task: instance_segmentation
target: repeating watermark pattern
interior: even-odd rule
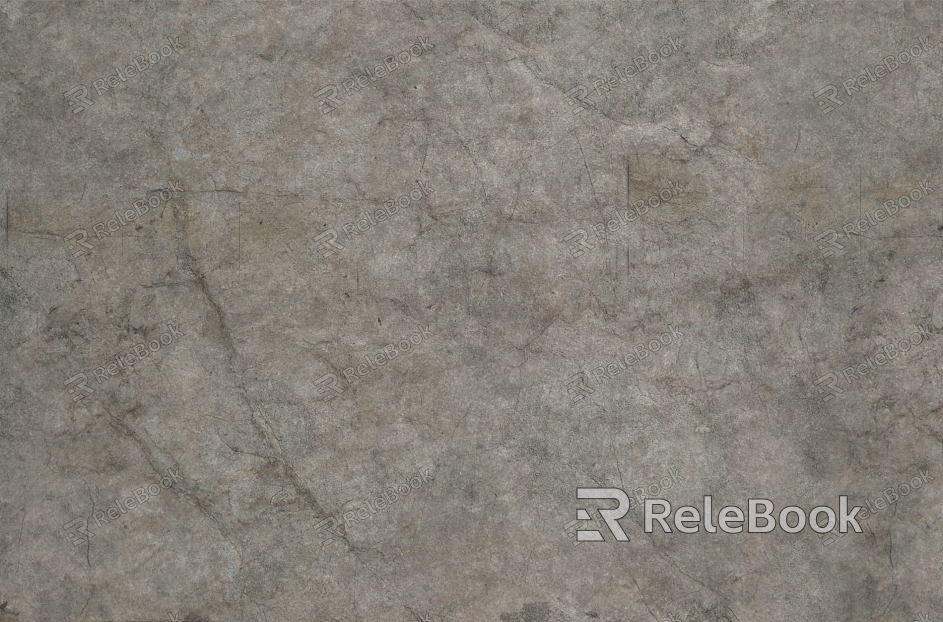
[[[169,622],[204,622],[203,617],[195,617],[189,614],[186,618],[182,618],[177,614],[172,612],[168,612]]]
[[[882,367],[901,354],[929,339],[932,333],[922,325],[917,325],[918,330],[911,334],[908,338],[900,340],[896,345],[893,341],[885,345],[872,357],[866,354],[865,361],[856,366],[851,366],[842,370],[842,375],[849,387],[857,379],[867,375],[873,370]],[[818,393],[826,403],[846,391],[839,386],[839,378],[834,372],[829,372],[813,381]]]
[[[344,512],[338,516],[334,516],[323,519],[314,527],[321,542],[319,548],[323,548],[336,541],[333,536],[342,537],[337,530],[342,518],[346,533],[352,524],[369,519],[379,511],[384,510],[396,503],[399,499],[405,497],[413,490],[418,490],[425,484],[435,479],[430,473],[430,468],[419,468],[416,475],[406,477],[404,483],[398,484],[396,488],[390,487],[385,489],[371,501],[369,498],[362,501],[357,509]]]
[[[854,91],[859,91],[894,71],[902,65],[910,63],[911,58],[916,58],[934,49],[935,45],[929,43],[928,39],[918,38],[918,44],[914,44],[909,49],[899,53],[896,57],[891,55],[882,58],[882,64],[875,66],[873,72],[867,67],[861,75],[841,82],[848,97]],[[828,114],[840,106],[844,105],[844,101],[838,97],[838,90],[833,84],[829,84],[813,93],[812,96],[822,110],[824,114]]]
[[[343,81],[338,84],[344,88],[347,100],[338,99],[339,92],[338,85],[331,84],[317,91],[314,96],[318,101],[317,105],[322,115],[328,114],[343,105],[350,100],[352,94],[366,87],[371,83],[395,71],[399,66],[407,64],[413,59],[433,50],[434,46],[424,37],[419,37],[416,44],[397,54],[388,56],[382,60],[382,64],[377,64],[372,72],[367,68],[363,68],[363,74]]]
[[[179,471],[168,467],[167,471],[168,475],[160,479],[160,484],[149,484],[133,490],[130,496],[120,503],[116,498],[113,506],[109,506],[104,510],[96,511],[87,519],[83,517],[78,517],[62,526],[74,547],[87,541],[96,534],[89,532],[89,520],[94,519],[96,528],[101,528],[103,523],[107,523],[111,520],[117,520],[122,515],[151,499],[159,495],[162,489],[168,489],[182,479],[179,475]],[[75,538],[77,533],[85,538]]]
[[[113,356],[116,362],[93,370],[93,375],[100,385],[111,376],[118,375],[120,369],[128,369],[136,363],[151,354],[158,352],[162,346],[171,344],[175,340],[184,335],[179,329],[179,325],[175,327],[172,323],[167,322],[166,325],[170,331],[161,334],[158,339],[153,339],[146,344],[142,343],[135,346],[123,356],[119,355]],[[89,378],[84,372],[78,372],[64,382],[68,389],[68,393],[73,396],[72,401],[76,403],[95,392],[88,385]]]
[[[591,84],[598,96],[601,92],[600,88],[608,92],[622,84],[627,84],[630,79],[659,63],[661,59],[670,57],[674,52],[684,47],[679,40],[673,37],[669,37],[666,43],[660,47],[657,51],[636,57],[622,68],[615,66],[613,70],[616,74],[592,80]],[[567,98],[568,105],[573,108],[573,114],[577,114],[586,108],[595,107],[595,103],[585,97],[590,92],[586,87],[580,84],[564,93]]]
[[[104,91],[108,91],[109,87],[116,88],[119,84],[143,74],[150,67],[160,62],[164,58],[166,58],[186,47],[179,43],[179,37],[167,37],[168,44],[161,45],[157,51],[151,52],[146,56],[140,55],[132,59],[132,64],[127,65],[124,69],[124,74],[118,67],[114,67],[114,74],[93,81],[92,86],[96,89],[96,94],[100,97]],[[94,105],[94,100],[90,99],[88,88],[80,84],[63,93],[69,104],[71,112],[77,114]]]
[[[344,537],[336,529],[339,524],[337,518],[332,516],[318,522],[315,526],[316,532],[321,542],[318,548],[324,548],[335,542],[339,538]]]
[[[148,197],[135,201],[132,205],[134,209],[126,209],[123,215],[118,211],[113,212],[117,218],[107,221],[107,231],[105,222],[100,222],[92,227],[98,241],[104,236],[109,236],[124,226],[142,216],[152,208],[157,208],[162,203],[178,197],[183,190],[178,182],[170,181],[167,188],[155,191]],[[63,238],[68,244],[68,248],[73,259],[83,255],[87,251],[82,249],[92,250],[94,246],[87,242],[89,236],[86,229],[77,229]],[[76,245],[83,248],[76,251]]]
[[[429,330],[429,325],[418,325],[419,332],[415,332],[399,341],[399,349],[393,344],[389,344],[371,356],[367,355],[362,356],[367,363],[357,364],[356,371],[353,366],[345,368],[342,372],[348,387],[356,380],[365,376],[414,347],[419,345],[433,335]],[[316,380],[318,395],[322,397],[322,401],[326,402],[341,394],[343,390],[338,385],[339,377],[333,373],[328,373]]]
[[[922,181],[919,185],[896,200],[889,200],[882,202],[882,207],[874,212],[865,212],[866,219],[847,222],[841,229],[850,241],[852,235],[860,236],[864,232],[898,213],[901,208],[905,208],[934,192],[927,181]],[[839,235],[834,229],[830,228],[814,238],[814,242],[819,242],[818,246],[823,258],[827,258],[844,249],[844,245],[837,242]]]
[[[615,377],[623,371],[648,357],[650,353],[656,352],[663,346],[668,346],[685,334],[668,324],[669,332],[662,333],[658,339],[652,339],[647,343],[641,342],[623,355],[615,357],[616,362],[598,366],[591,370],[595,383],[600,384],[604,381]],[[594,392],[585,382],[590,377],[582,371],[564,381],[572,405]]]
[[[637,507],[642,507],[644,501],[649,495],[653,496],[658,495],[660,491],[668,488],[685,480],[685,477],[679,474],[677,467],[669,467],[668,474],[660,478],[657,483],[649,484],[646,488],[639,487],[632,491],[636,505],[632,505],[630,498],[630,509]]]
[[[920,488],[925,484],[935,479],[926,469],[919,469],[918,475],[908,481],[882,491],[882,495],[873,500],[873,505],[870,499],[865,500],[866,506],[859,517],[859,521],[865,521],[876,513],[887,509],[901,498]],[[844,537],[845,533],[837,532],[832,530],[828,532],[818,532],[819,538],[823,540],[823,545],[828,546],[835,542],[836,538]]]
[[[567,393],[571,398],[571,403],[574,404],[594,392],[594,390],[588,386],[587,381],[588,378],[584,371],[580,371],[563,382],[567,388]]]
[[[618,219],[611,219],[605,223],[601,222],[590,227],[599,239],[606,239],[608,234],[616,231],[622,227],[628,227],[629,223],[633,222],[648,213],[649,208],[655,209],[660,206],[662,202],[667,203],[673,198],[679,195],[684,191],[684,187],[679,186],[673,181],[669,181],[668,186],[644,200],[636,201],[630,209],[615,211]],[[562,241],[566,244],[574,259],[596,247],[587,242],[588,235],[585,229],[578,228],[566,235]]]
[[[582,111],[596,106],[595,102],[587,98],[588,90],[583,85],[577,85],[577,86],[565,92],[564,94],[568,99],[566,100],[568,105],[573,108],[573,114],[577,114]]]
[[[402,195],[396,200],[390,199],[383,202],[384,208],[376,209],[372,215],[368,209],[363,212],[363,217],[356,221],[351,221],[345,224],[341,228],[344,232],[348,241],[352,239],[358,232],[363,233],[392,217],[401,208],[408,208],[411,202],[416,202],[436,192],[425,182],[417,180],[417,187],[413,189],[407,194]],[[344,245],[337,243],[338,236],[336,228],[329,228],[311,239],[316,245],[321,258],[326,259],[337,252],[346,249]]]
[[[628,498],[628,509],[630,510],[641,507],[646,496],[646,491],[652,495],[657,495],[661,490],[666,489],[685,480],[684,476],[679,475],[676,467],[670,467],[667,475],[663,477],[657,482],[644,487],[637,487],[633,492],[635,504],[632,497]],[[563,530],[572,541],[573,546],[579,545],[582,541],[577,538],[577,532],[586,528],[585,521],[592,521],[593,525],[598,529],[603,518],[598,509],[587,514],[587,518],[582,520],[578,518],[564,525]]]

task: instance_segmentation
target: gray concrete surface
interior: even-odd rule
[[[0,326],[0,605],[0,620],[531,622],[872,620],[906,622],[943,619],[943,481],[941,125],[942,16],[935,2],[445,2],[103,2],[0,2]],[[861,532],[645,533],[643,495],[699,508],[707,494],[718,508],[764,497],[781,507],[838,506],[839,495],[870,509]],[[576,499],[579,487],[619,488],[631,499],[620,542],[598,514],[610,501]],[[575,531],[593,529],[604,542],[578,542]]]

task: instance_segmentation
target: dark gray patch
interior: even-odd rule
[[[550,608],[548,603],[532,603],[524,604],[521,612],[501,614],[500,618],[501,622],[548,622],[550,615]]]

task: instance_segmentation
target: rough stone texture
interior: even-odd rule
[[[935,2],[443,2],[5,2],[0,5],[0,325],[0,472],[0,620],[196,620],[217,621],[382,620],[436,622],[919,620],[943,618],[940,460],[943,438],[940,164],[942,16]],[[638,507],[619,521],[631,541],[578,544],[571,538],[576,509],[610,505],[576,498],[577,486],[636,488],[680,476],[654,495],[681,504],[745,505],[754,496],[809,509],[848,494],[857,505],[917,476],[923,468],[933,479],[864,522],[864,533],[822,538],[807,529],[797,534],[644,534]],[[79,537],[63,526],[159,481],[170,469],[181,479],[158,495]],[[434,47],[349,95],[342,84],[422,38]],[[672,183],[685,190],[602,239],[591,229]],[[92,83],[164,44],[176,36],[184,48],[99,94]],[[935,47],[850,95],[842,85],[922,39]],[[607,380],[591,372],[670,329],[684,334]],[[935,190],[865,232],[841,230],[923,183]],[[608,90],[592,84],[671,39],[682,47]],[[112,376],[92,372],[167,332],[167,322],[184,333]],[[919,345],[856,379],[842,375],[923,326]],[[126,225],[107,222],[172,181],[183,190]],[[431,188],[383,222],[355,227],[362,214],[419,187]],[[364,361],[421,327],[431,334],[375,370]],[[410,491],[387,508],[356,511],[400,483]],[[72,113],[66,91],[84,84],[94,104]],[[828,112],[813,94],[831,83],[841,103]],[[340,89],[334,111],[318,91],[332,83]],[[832,372],[840,394],[814,382]],[[85,229],[90,250],[66,236]],[[581,85],[592,104],[575,114]],[[67,380],[86,373],[90,394]],[[564,238],[585,229],[588,248]]]

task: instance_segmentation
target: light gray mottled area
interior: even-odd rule
[[[0,378],[0,597],[2,622],[131,620],[532,622],[876,620],[943,619],[943,378],[941,102],[943,17],[936,2],[402,2],[104,2],[3,2],[0,6]],[[864,531],[825,543],[817,534],[644,534],[638,508],[620,521],[631,542],[574,543],[564,527],[576,517],[578,485],[633,489],[657,482],[672,470],[682,478],[658,494],[678,506],[713,495],[715,507],[761,497],[810,509],[848,495],[859,505],[926,470],[934,479],[864,522]],[[159,480],[171,469],[181,481],[73,544],[63,526]],[[97,95],[91,83],[166,43],[169,36],[184,46],[141,74]],[[342,83],[423,37],[434,48],[348,95]],[[591,229],[671,183],[685,190],[602,240]],[[318,523],[353,511],[400,483],[411,491],[386,508],[344,525],[323,548]],[[849,95],[841,85],[922,39],[934,48]],[[92,230],[172,182],[184,191],[99,240]],[[684,334],[607,381],[590,372],[669,330]],[[100,383],[92,371],[167,332],[171,322],[183,335]],[[841,230],[923,183],[934,191],[858,236]],[[591,85],[671,39],[682,47],[608,91]],[[428,326],[423,342],[348,383],[342,373],[419,329]],[[920,345],[856,379],[841,375],[923,326]],[[418,186],[431,190],[387,220],[357,232],[357,220]],[[63,94],[83,83],[94,104],[75,114]],[[826,115],[812,94],[830,83],[842,102]],[[84,228],[93,247],[75,258],[64,236]],[[582,370],[592,392],[575,402],[565,382]],[[75,403],[65,380],[82,372],[92,393]],[[564,237],[581,227],[591,248],[575,258]],[[826,259],[815,237],[832,228],[842,248]],[[320,89],[337,84],[343,104],[326,115]],[[826,402],[815,381],[830,372],[842,392]],[[571,91],[581,85],[594,105],[575,114]],[[332,228],[342,249],[313,241]],[[339,395],[317,381],[334,373]],[[404,484],[421,471],[421,488]]]

